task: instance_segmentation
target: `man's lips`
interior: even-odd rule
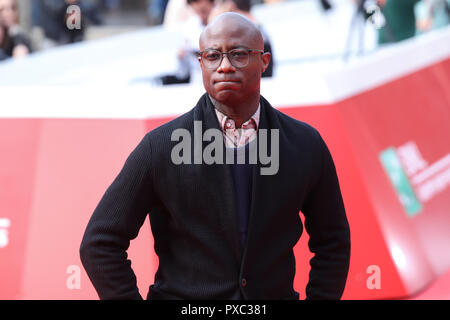
[[[240,81],[241,80],[231,79],[218,79],[213,81],[215,82],[213,83],[239,83]]]

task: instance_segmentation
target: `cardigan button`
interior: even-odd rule
[[[241,286],[244,287],[246,286],[247,282],[247,281],[244,277],[241,281]]]

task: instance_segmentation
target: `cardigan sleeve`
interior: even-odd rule
[[[132,239],[136,238],[149,210],[152,198],[150,170],[150,147],[147,135],[132,152],[127,159],[121,171],[106,191],[93,213],[85,231],[80,248],[80,258],[85,269],[101,300],[102,299],[142,299],[137,287],[136,277],[131,267],[131,261],[127,259],[127,250]]]
[[[309,281],[306,287],[306,299],[340,299],[344,289],[348,272],[350,256],[350,232],[336,171],[332,157],[325,143],[316,131],[319,140],[318,147],[320,151],[315,154],[319,154],[317,163],[321,163],[318,168],[315,183],[310,190],[302,210],[305,217],[305,226],[310,238],[308,244],[310,250],[314,255],[310,262],[311,268],[309,276]]]

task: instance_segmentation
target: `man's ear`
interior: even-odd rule
[[[266,52],[262,54],[261,57],[263,67],[262,69],[262,73],[266,70],[269,65],[271,57],[271,53],[270,52]]]

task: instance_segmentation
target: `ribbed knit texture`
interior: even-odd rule
[[[170,140],[175,129],[184,128],[194,140],[194,121],[201,121],[203,132],[210,128],[220,129],[210,98],[205,93],[195,108],[180,117],[149,132],[128,157],[121,171],[103,195],[88,224],[80,248],[81,261],[101,299],[141,299],[136,283],[136,278],[126,254],[131,239],[135,239],[148,213],[154,240],[154,249],[159,258],[159,267],[146,298],[153,299],[298,299],[298,293],[294,291],[293,283],[296,270],[293,250],[304,229],[299,214],[300,209],[305,217],[305,226],[310,236],[309,247],[315,254],[311,262],[310,279],[306,289],[307,299],[338,299],[342,295],[348,271],[350,252],[350,234],[335,168],[330,154],[323,140],[315,129],[274,109],[261,97],[261,117],[258,129],[279,129],[279,169],[277,175],[265,176],[260,174],[261,164],[254,165],[251,198],[248,219],[246,244],[243,248],[240,242],[237,210],[244,201],[236,196],[235,180],[229,166],[222,164],[173,164],[170,153],[179,142]],[[204,149],[210,142],[202,142]]]

